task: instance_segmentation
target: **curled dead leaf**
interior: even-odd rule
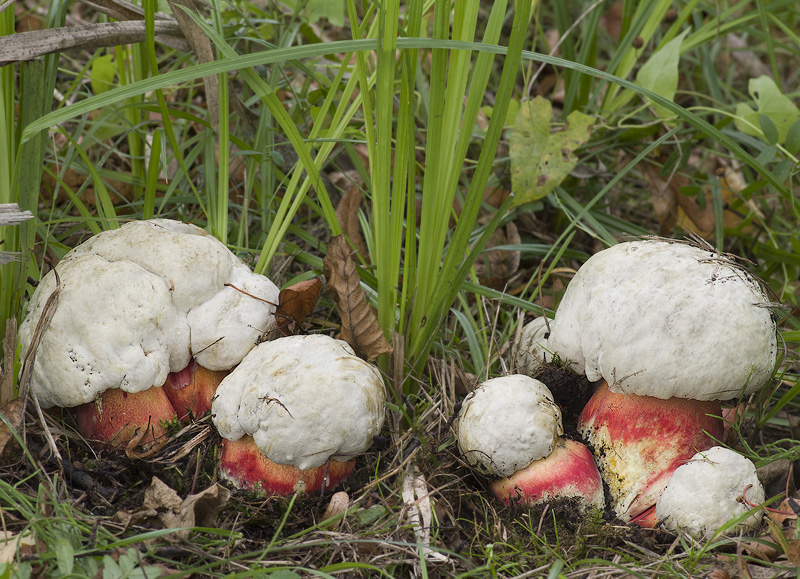
[[[344,490],[336,493],[332,496],[324,514],[323,515],[322,520],[325,527],[334,530],[338,529],[343,519],[341,515],[347,511],[349,504],[349,496]],[[336,519],[326,524],[332,518],[336,517]]]
[[[392,353],[392,348],[379,325],[377,317],[367,302],[361,285],[361,280],[351,255],[351,249],[344,235],[331,237],[327,247],[328,253],[323,262],[323,269],[329,293],[337,305],[342,324],[339,338],[349,343],[359,357],[372,361],[382,354]]]
[[[339,203],[336,209],[336,216],[342,229],[366,263],[371,263],[367,246],[361,234],[358,214],[363,198],[361,187],[356,183],[348,188]]]
[[[171,535],[167,535],[168,541],[178,541],[187,539],[190,532],[189,527],[214,527],[217,515],[230,499],[230,490],[216,484],[201,492],[190,496],[182,500],[177,492],[156,477],[152,477],[151,485],[145,490],[142,506],[134,510],[117,512],[112,519],[126,526],[156,521],[168,529],[182,529]]]
[[[280,291],[275,316],[278,328],[285,337],[297,333],[296,329],[314,308],[322,288],[322,284],[319,278],[299,282]]]

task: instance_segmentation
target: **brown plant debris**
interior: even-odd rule
[[[339,338],[349,343],[359,356],[367,360],[373,360],[383,354],[391,353],[393,349],[386,338],[378,322],[377,317],[367,302],[355,264],[351,256],[351,249],[344,234],[332,237],[327,247],[328,253],[323,262],[323,269],[330,295],[337,304],[342,324]]]
[[[22,456],[22,450],[15,435],[14,430],[19,430],[22,424],[25,406],[22,398],[16,398],[4,404],[0,410],[5,420],[0,421],[0,465],[7,465],[17,461]]]
[[[358,216],[359,209],[361,205],[363,196],[358,182],[347,189],[336,209],[336,216],[342,229],[366,263],[370,263],[370,258],[367,246],[361,234]]]
[[[282,335],[287,336],[296,334],[298,326],[314,308],[322,288],[322,283],[318,277],[311,280],[301,281],[280,291],[277,309],[275,315],[278,327]]]
[[[190,533],[190,528],[195,526],[208,527],[215,526],[217,516],[230,499],[230,490],[216,484],[201,492],[190,496],[182,500],[176,492],[157,477],[153,477],[150,487],[145,490],[142,507],[129,511],[120,511],[114,515],[113,520],[127,526],[155,520],[168,529],[179,529],[172,535],[166,535],[167,541],[179,541],[187,539]]]

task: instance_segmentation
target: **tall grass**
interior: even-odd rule
[[[418,369],[422,368],[444,319],[470,275],[470,266],[495,226],[509,214],[504,206],[489,226],[476,231],[476,218],[505,124],[509,101],[517,95],[519,61],[545,63],[565,72],[565,112],[576,108],[597,115],[605,127],[587,148],[625,134],[614,125],[629,116],[628,102],[643,97],[674,114],[683,136],[717,143],[781,195],[796,216],[800,213],[788,188],[763,161],[743,148],[750,143],[627,79],[643,55],[631,42],[638,37],[654,51],[676,36],[689,21],[694,2],[686,3],[665,33],[659,27],[669,2],[624,3],[621,41],[603,70],[597,69],[599,9],[592,10],[579,28],[571,29],[569,8],[560,5],[554,17],[559,29],[580,39],[577,49],[564,49],[573,61],[524,50],[530,17],[528,2],[516,2],[510,31],[507,27],[507,2],[493,3],[483,15],[477,3],[415,0],[401,6],[398,1],[363,7],[352,0],[347,3],[351,40],[274,49],[238,55],[220,17],[209,23],[190,13],[217,50],[217,61],[163,70],[150,40],[146,52],[133,52],[134,79],[120,79],[119,87],[39,117],[26,127],[19,142],[8,141],[8,161],[41,131],[106,107],[127,103],[126,109],[146,110],[141,97],[153,90],[162,125],[137,123],[128,135],[133,180],[143,192],[143,200],[133,200],[139,214],[148,217],[180,209],[187,197],[174,197],[184,191],[193,196],[201,218],[223,240],[233,230],[232,245],[245,250],[258,243],[256,271],[268,271],[301,207],[314,207],[332,235],[341,231],[320,173],[340,144],[350,142],[357,119],[365,119],[359,129],[370,156],[365,191],[371,202],[364,215],[374,269],[362,270],[364,280],[373,288],[379,319],[387,337],[401,339],[407,360]],[[229,133],[225,88],[220,101],[224,117],[219,134],[207,129],[188,139],[188,122],[211,126],[185,103],[166,104],[163,91],[216,74],[223,88],[232,72],[237,70],[263,109],[256,135]],[[277,97],[280,68],[330,55],[342,62],[322,93],[324,97],[304,133]],[[568,187],[558,188],[550,200],[568,219],[566,230],[580,228],[611,244],[617,231],[642,232],[632,224],[614,220],[600,211],[610,187],[599,190],[589,203],[578,200]],[[245,194],[241,207],[231,207],[227,170],[233,141],[245,155],[248,169],[245,192],[258,191],[256,200]],[[492,119],[467,180],[463,173],[474,140],[472,129],[487,90],[494,96]],[[285,175],[275,170],[266,147],[286,138],[300,159]],[[757,14],[745,14],[717,24],[726,31],[763,23],[780,1]],[[713,41],[714,23],[705,23],[687,35],[681,49],[684,53]],[[159,182],[159,171],[173,158],[182,169],[170,184]],[[197,190],[190,160],[203,157],[205,190]],[[113,205],[108,208],[102,189],[98,211],[104,226],[113,226]],[[263,229],[250,240],[250,206],[257,207]],[[562,234],[547,259],[565,251],[569,238]],[[270,205],[271,184],[283,180],[283,194]],[[137,141],[152,142],[147,167]],[[151,25],[156,4],[145,1],[146,21]],[[461,207],[454,228],[449,227],[456,199]],[[253,67],[271,66],[272,75],[265,79]],[[469,285],[486,296],[497,294]],[[537,297],[533,284],[527,298]],[[10,183],[4,194],[13,198]]]

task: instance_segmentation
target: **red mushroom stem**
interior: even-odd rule
[[[553,499],[576,497],[583,499],[584,504],[593,504],[601,508],[604,500],[602,480],[591,453],[585,445],[572,440],[565,440],[558,443],[548,457],[533,462],[527,467],[516,472],[510,476],[491,483],[491,489],[497,498],[506,504],[522,506],[539,504]]]
[[[187,367],[178,372],[170,373],[163,387],[172,405],[177,413],[177,419],[184,423],[191,417],[195,419],[199,418],[211,409],[211,401],[219,384],[229,372],[225,371],[215,371],[209,370],[198,364],[193,358]]]
[[[342,463],[334,459],[318,467],[303,471],[295,466],[278,464],[270,460],[259,450],[251,436],[246,435],[236,441],[223,439],[220,461],[222,475],[239,488],[261,492],[267,495],[278,495],[289,496],[297,492],[312,493],[332,489],[351,474],[355,467],[355,458]]]
[[[94,401],[76,407],[78,430],[86,439],[111,447],[126,447],[134,439],[141,435],[142,429],[146,429],[147,433],[137,440],[140,445],[147,445],[158,441],[166,435],[164,424],[170,422],[175,417],[175,411],[168,399],[165,390],[160,387],[152,387],[144,391],[131,394],[120,389],[110,389],[105,391]]]
[[[653,506],[675,470],[698,452],[711,448],[724,434],[719,401],[702,401],[680,398],[663,399],[647,396],[612,393],[604,381],[586,405],[579,418],[578,429],[594,449],[600,471],[610,488],[616,513],[624,520],[634,522],[641,526],[652,527],[656,522]]]

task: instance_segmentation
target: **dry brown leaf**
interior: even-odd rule
[[[26,557],[36,555],[38,551],[37,546],[37,542],[32,532],[28,530],[18,535],[8,531],[0,531],[0,564],[13,564],[17,556]],[[16,576],[13,572],[9,576]]]
[[[641,171],[650,188],[651,198],[660,226],[660,236],[670,236],[676,226],[688,232],[694,233],[708,240],[714,238],[715,222],[711,191],[704,192],[705,203],[702,207],[694,197],[681,194],[680,189],[690,184],[689,179],[682,175],[674,175],[670,178],[661,176],[658,168],[654,166],[647,166]],[[737,199],[736,193],[745,187],[738,173],[729,169],[720,180],[721,199],[725,205],[723,212],[723,227],[734,228],[744,221],[745,215],[730,209],[726,206],[734,203]],[[758,212],[757,208],[751,201],[744,204],[745,212]]]
[[[787,549],[785,554],[787,558],[792,564],[796,566],[800,566],[800,539],[793,539],[795,540],[789,541]]]
[[[344,516],[339,516],[346,512],[349,505],[349,495],[345,492],[341,491],[336,493],[332,496],[324,514],[322,518],[322,524],[327,528],[331,530],[336,530],[340,526]],[[326,524],[325,522],[339,515],[337,519]]]
[[[679,187],[689,183],[683,176],[675,176],[669,181],[661,176],[657,167],[650,165],[641,165],[643,177],[649,183],[651,199],[659,224],[659,235],[669,237],[678,221],[678,205]]]
[[[6,321],[3,345],[4,364],[0,376],[0,405],[3,405],[10,401],[14,398],[14,381],[13,362],[15,358],[15,354],[17,337],[17,323],[16,318],[12,317]]]
[[[336,209],[336,216],[344,234],[346,234],[366,263],[371,263],[367,246],[361,234],[358,213],[363,197],[361,189],[357,183],[348,188],[339,203]]]
[[[319,277],[311,280],[301,281],[280,291],[275,316],[279,330],[285,336],[296,334],[296,329],[314,308],[322,288],[322,284]]]
[[[183,6],[191,11],[202,15],[204,5],[196,0],[168,0],[174,16],[200,63],[206,63],[215,61],[214,48],[210,40],[190,16],[178,6]],[[219,108],[219,88],[217,76],[212,75],[203,78],[205,89],[205,95],[211,128],[217,133],[219,128],[219,116],[221,112]],[[226,110],[221,114],[229,114]]]
[[[391,353],[392,349],[379,324],[376,315],[368,305],[355,264],[351,256],[351,249],[344,234],[331,237],[327,247],[328,253],[323,262],[323,269],[330,295],[337,304],[342,324],[340,338],[350,344],[358,355],[367,360],[373,360],[383,354]]]
[[[184,501],[176,492],[157,477],[153,477],[151,484],[145,491],[142,507],[129,511],[118,511],[112,519],[126,526],[158,520],[164,528],[181,530],[167,536],[167,540],[174,542],[187,539],[191,531],[183,527],[214,527],[217,515],[230,499],[230,491],[216,483],[200,493],[188,496]]]
[[[486,250],[475,262],[475,269],[481,279],[481,283],[489,287],[502,290],[510,278],[519,268],[521,257],[521,252],[517,250],[512,251],[506,250],[494,250],[490,248],[498,246],[521,244],[521,239],[517,227],[513,222],[509,222],[505,228],[496,230],[489,239]]]
[[[0,421],[0,465],[8,465],[13,463],[20,459],[22,454],[22,449],[17,440],[12,430],[4,421]],[[3,405],[0,411],[13,429],[18,431],[22,423],[25,407],[24,400],[20,398],[16,398]]]

